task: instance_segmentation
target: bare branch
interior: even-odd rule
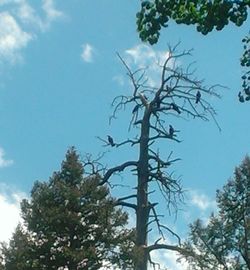
[[[133,198],[137,198],[137,196],[138,195],[135,194],[131,195],[119,198],[118,201],[122,201],[127,200]]]
[[[106,171],[106,172],[102,178],[102,182],[101,180],[100,185],[102,185],[107,182],[114,173],[123,171],[125,169],[128,167],[137,167],[138,163],[137,161],[128,161],[118,166],[112,168]]]
[[[153,251],[154,250],[164,249],[178,252],[179,253],[186,256],[194,256],[196,255],[192,252],[186,249],[179,246],[164,244],[160,244],[156,243],[147,247],[146,248],[147,252],[149,253]]]
[[[158,218],[158,216],[156,212],[155,207],[154,205],[150,204],[152,212],[153,212],[154,219],[153,222],[155,222],[157,225],[158,230],[160,235],[161,235],[163,239],[165,239],[164,236],[163,231],[162,233],[160,222]]]
[[[116,143],[116,147],[119,147],[126,144],[131,144],[131,146],[132,146],[139,143],[139,140],[134,140],[128,139],[120,143]]]
[[[114,204],[117,206],[122,206],[131,208],[135,210],[136,212],[137,208],[137,205],[135,204],[130,203],[122,201],[119,201],[119,200]]]
[[[136,96],[138,91],[140,87],[139,81],[140,82],[143,78],[145,73],[145,69],[139,69],[134,72],[132,72],[128,65],[126,63],[120,55],[118,52],[117,55],[120,60],[123,64],[127,70],[128,71],[128,75],[130,78],[132,82],[134,89],[133,97],[134,96]],[[137,81],[136,82],[135,75],[136,73],[141,72],[139,71],[143,71],[143,72]]]
[[[181,142],[181,141],[175,138],[174,135],[175,134],[170,134],[168,131],[167,133],[165,129],[161,124],[161,128],[159,128],[155,126],[150,125],[150,128],[158,133],[157,134],[157,135],[150,137],[149,140],[155,140],[159,138],[162,138],[169,139],[173,140],[177,142]]]
[[[83,166],[85,174],[90,175],[100,175],[100,173],[104,168],[104,167],[100,160],[103,158],[106,153],[107,152],[103,152],[98,154],[97,158],[93,159],[91,154],[85,154],[85,155],[82,161]]]
[[[154,270],[158,269],[156,268],[160,269],[160,264],[156,262],[153,261],[150,255],[150,253],[148,254],[149,256],[149,261],[151,265],[152,265]]]

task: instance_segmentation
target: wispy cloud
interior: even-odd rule
[[[124,55],[126,63],[133,69],[142,69],[146,68],[147,72],[146,71],[145,77],[147,80],[147,84],[151,86],[157,86],[158,83],[159,85],[162,67],[162,66],[166,59],[169,55],[169,51],[167,50],[155,50],[150,46],[144,44],[140,44],[126,50],[125,51]],[[173,64],[170,60],[169,65]]]
[[[161,250],[159,251],[155,250],[157,251],[153,251],[151,255],[152,259],[152,261],[159,263],[159,264],[161,268],[157,268],[160,269],[179,270],[188,270],[188,264],[187,262],[183,260],[179,262],[180,261],[177,261],[180,256],[175,252],[166,250]],[[149,269],[154,270],[153,266],[152,265]]]
[[[5,0],[0,2],[2,12],[0,14],[0,63],[7,63],[14,64],[22,59],[22,50],[26,48],[30,42],[36,38],[39,33],[48,30],[52,22],[63,16],[63,13],[55,8],[54,1],[52,0],[43,0],[41,6],[39,7],[33,8],[30,3],[26,0]]]
[[[91,47],[91,45],[87,43],[82,45],[82,50],[81,57],[83,61],[89,63],[93,62],[93,57],[94,49],[92,45]]]
[[[5,159],[5,153],[4,149],[0,147],[0,168],[7,167],[13,164],[13,160]]]
[[[144,77],[145,85],[152,87],[159,87],[160,85],[161,79],[162,67],[165,61],[169,55],[169,50],[157,50],[150,46],[144,44],[140,44],[135,46],[124,51],[121,55],[123,59],[132,71],[141,70],[141,72],[137,72],[138,77],[140,77],[144,71]],[[119,74],[113,77],[113,80],[117,82],[120,86],[124,85],[127,79]],[[168,66],[172,66],[174,61],[170,60],[168,63]]]
[[[159,63],[161,66],[168,55],[168,51],[155,50],[150,46],[144,44],[140,44],[126,50],[125,52],[130,58],[130,62],[133,62],[136,66],[141,67],[152,66],[153,69],[158,69],[159,67]]]
[[[28,24],[35,25],[39,24],[40,26],[40,19],[37,15],[35,10],[26,2],[25,1],[23,2],[18,7],[16,13],[17,18],[20,19],[23,24]]]
[[[216,201],[208,197],[207,195],[197,191],[195,191],[194,190],[190,192],[190,203],[195,206],[200,210],[203,211],[210,210],[214,210],[216,207]]]
[[[46,14],[49,21],[50,22],[55,20],[63,16],[63,13],[55,8],[54,1],[52,0],[43,0],[43,4],[42,6]]]
[[[32,38],[32,35],[22,30],[18,24],[17,23],[14,17],[7,12],[4,12],[0,13],[0,60],[10,62],[13,64],[17,62],[16,61],[20,60],[20,51],[27,46],[27,45]]]
[[[40,15],[37,9],[36,11],[26,0],[22,0],[18,2],[19,4],[17,8],[17,12],[15,12],[16,15],[21,22],[24,28],[33,28],[33,32],[36,30],[45,31],[49,29],[52,23],[52,22],[64,17],[64,13],[60,11],[55,8],[55,6],[54,1],[50,0],[43,0],[42,3],[41,8],[43,12]]]
[[[13,233],[15,228],[20,220],[21,222],[20,211],[20,203],[23,198],[26,197],[25,194],[12,188],[11,188],[5,184],[1,183],[0,186],[0,216],[1,220],[0,225],[0,242],[3,241],[8,241]]]

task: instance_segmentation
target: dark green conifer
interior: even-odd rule
[[[6,270],[23,269],[55,269],[84,270],[82,269],[94,270],[100,269],[104,263],[108,265],[118,266],[122,268],[130,267],[126,264],[129,261],[124,252],[125,248],[133,243],[130,240],[132,232],[125,227],[128,218],[127,214],[120,209],[115,207],[115,200],[111,197],[107,186],[101,185],[98,175],[90,177],[85,177],[83,167],[75,148],[70,148],[66,154],[66,158],[62,163],[61,170],[54,173],[48,182],[36,182],[32,190],[30,200],[23,200],[21,204],[22,215],[24,222],[24,226],[27,232],[18,227],[9,244],[3,251],[6,264]]]

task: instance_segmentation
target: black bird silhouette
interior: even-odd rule
[[[243,95],[242,96],[241,92],[238,93],[239,102],[243,103],[245,101]]]
[[[169,125],[169,136],[172,138],[174,135],[175,130],[174,129],[172,125]]]
[[[111,146],[114,147],[115,145],[114,141],[112,137],[108,135],[108,141]]]
[[[156,107],[156,108],[160,108],[161,102],[160,98],[161,97],[157,96],[155,101]]]
[[[132,112],[133,114],[137,112],[140,106],[140,104],[138,104],[133,108]]]
[[[201,94],[199,90],[198,90],[196,94],[196,99],[195,103],[198,104],[196,103],[200,102],[201,96]]]
[[[173,110],[174,110],[179,114],[181,114],[181,112],[179,108],[175,103],[171,103],[171,106]]]

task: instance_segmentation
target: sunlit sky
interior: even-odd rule
[[[211,211],[215,209],[215,193],[233,174],[233,170],[250,150],[249,140],[250,136],[249,119],[250,103],[239,104],[237,94],[240,89],[242,69],[239,64],[239,59],[243,49],[241,40],[249,30],[249,20],[240,28],[232,25],[220,32],[214,32],[204,36],[196,32],[194,27],[172,24],[162,31],[161,37],[157,45],[151,46],[141,42],[136,31],[135,15],[139,8],[140,1],[103,0],[39,1],[17,0],[0,0],[0,183],[0,240],[7,240],[18,220],[18,205],[21,198],[28,196],[35,180],[48,180],[54,171],[59,169],[68,147],[74,145],[82,156],[89,152],[95,157],[103,151],[107,152],[103,159],[103,163],[109,166],[117,165],[129,158],[137,158],[137,152],[130,147],[119,149],[103,148],[102,143],[96,136],[104,138],[110,133],[118,141],[129,138],[128,128],[131,114],[131,107],[110,125],[109,118],[112,112],[111,103],[116,94],[132,94],[132,89],[124,68],[117,57],[116,51],[134,68],[145,65],[149,66],[149,76],[155,75],[150,69],[167,52],[168,44],[173,45],[181,41],[180,50],[193,49],[192,56],[182,61],[195,62],[197,78],[205,79],[206,85],[219,84],[229,87],[220,91],[221,99],[210,99],[217,112],[217,120],[221,128],[221,133],[213,121],[207,122],[190,118],[178,119],[168,115],[167,121],[176,125],[181,143],[169,141],[161,144],[161,151],[167,156],[173,150],[173,157],[182,158],[172,169],[176,175],[181,177],[183,186],[187,193],[186,205],[181,206],[182,210],[177,217],[177,222],[172,215],[169,220],[165,205],[159,210],[167,215],[165,222],[169,221],[182,236],[187,229],[187,224],[198,217],[206,218]],[[172,270],[177,269],[172,258],[165,256]],[[126,186],[126,176],[121,181]],[[121,191],[113,191],[115,196]]]

